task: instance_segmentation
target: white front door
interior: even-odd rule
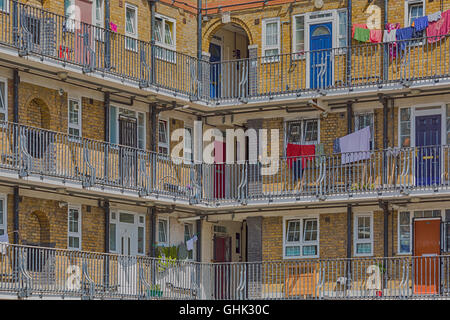
[[[137,255],[137,224],[136,222],[137,216],[131,213],[119,212],[119,222],[118,226],[119,244],[119,253],[123,255]]]

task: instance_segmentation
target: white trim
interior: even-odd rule
[[[0,77],[0,82],[3,83],[4,83],[5,90],[4,101],[3,100],[5,107],[5,117],[4,121],[8,121],[8,79],[3,77]],[[8,0],[7,0],[8,2],[10,1]]]
[[[101,15],[101,16],[100,20],[97,20],[96,17],[96,11],[97,7],[96,2],[98,0],[92,0],[92,24],[99,27],[104,28],[104,4],[105,0],[100,0],[102,5],[101,6],[101,11],[100,9]]]
[[[156,229],[155,227],[156,233],[156,237],[155,241],[158,245],[166,247],[167,246],[169,246],[170,242],[170,219],[165,217],[157,217],[156,222]],[[166,241],[164,242],[160,242],[159,239],[159,221],[161,220],[166,221],[167,230],[166,235]]]
[[[132,4],[126,2],[124,7],[125,11],[125,36],[135,39],[137,39],[134,42],[136,47],[135,48],[128,46],[127,41],[127,39],[125,39],[125,49],[131,51],[135,51],[135,53],[138,49],[137,38],[138,40],[138,29],[139,31],[138,22],[138,7]],[[135,29],[136,29],[134,34],[132,33],[127,32],[127,26],[126,28],[127,22],[127,9],[133,9],[135,13]]]
[[[116,250],[111,250],[111,247],[109,247],[109,253],[119,253],[120,251],[118,239],[119,239],[119,230],[121,224],[132,225],[134,228],[133,232],[136,232],[136,251],[135,256],[145,256],[146,248],[146,219],[145,214],[134,212],[133,211],[118,209],[118,208],[110,211],[110,225],[114,224],[116,229],[115,236],[116,244],[115,242]],[[122,222],[120,222],[120,213],[130,214],[134,216],[134,222],[133,224]],[[144,228],[143,239],[143,252],[139,254],[139,237],[138,230],[139,226]],[[144,217],[144,222],[142,223],[139,222],[140,217]],[[115,218],[113,221],[112,216],[115,213]],[[130,252],[129,255],[133,255]]]
[[[320,255],[320,214],[310,214],[312,215],[297,216],[287,217],[283,217],[282,227],[284,232],[282,233],[283,239],[282,238],[283,245],[282,249],[283,251],[283,259],[303,259],[318,258]],[[286,227],[286,221],[299,220],[300,222],[300,241],[296,243],[300,248],[300,256],[286,256]],[[309,219],[317,219],[317,240],[313,241],[303,242],[303,225],[304,221]],[[304,245],[317,245],[317,254],[313,256],[303,256],[303,249],[302,251]]]
[[[7,224],[8,216],[8,212],[7,199],[7,195],[2,193],[0,195],[0,200],[4,201],[3,202],[3,208],[2,206],[3,214],[3,224],[0,224],[0,229],[4,231],[4,235],[8,235],[7,229],[8,223]]]
[[[70,250],[75,250],[80,251],[82,247],[82,216],[81,205],[76,205],[70,204],[68,205],[67,218],[67,227],[68,225],[67,234],[67,248]],[[78,232],[71,232],[70,229],[70,222],[69,220],[70,210],[77,210],[78,212]],[[69,241],[69,237],[75,237],[79,239],[79,248],[71,247],[70,246]]]
[[[176,51],[176,19],[157,13],[155,13],[155,18],[160,18],[163,22],[162,28],[163,26],[161,37],[162,35],[162,42],[156,40],[156,36],[155,39],[155,43],[159,46],[166,48],[170,50]],[[164,41],[165,39],[165,22],[167,21],[173,23],[173,35],[172,33],[173,41],[173,45],[166,44]],[[156,28],[155,31],[156,33]]]
[[[320,117],[306,117],[308,118],[304,118],[294,119],[284,120],[283,126],[284,132],[284,145],[283,152],[286,157],[286,148],[288,143],[287,139],[288,133],[287,131],[289,126],[289,123],[294,122],[300,122],[302,123],[301,127],[302,133],[303,136],[303,128],[305,121],[310,120],[317,120],[318,124],[317,141],[313,143],[306,143],[304,144],[316,145],[320,144],[320,126],[321,120],[320,122]]]
[[[274,17],[276,18],[268,18],[262,19],[262,32],[261,34],[262,38],[261,57],[265,57],[265,52],[266,50],[270,50],[277,49],[278,51],[278,56],[280,55],[282,54],[280,50],[281,50],[280,37],[281,31],[280,33],[281,22],[279,17]],[[277,45],[270,45],[270,46],[266,44],[266,27],[268,23],[274,23],[274,21],[277,25]],[[265,63],[278,62],[279,58],[277,56],[273,57],[268,56],[264,59],[262,59],[262,63]]]
[[[69,96],[67,101],[67,108],[68,116],[67,120],[68,128],[68,132],[70,135],[70,129],[74,129],[79,130],[79,134],[78,137],[82,137],[82,99],[77,97]],[[70,104],[71,100],[78,103],[78,123],[77,125],[73,124],[71,124],[70,119]]]
[[[158,155],[159,153],[159,147],[167,148],[167,156],[171,155],[170,154],[170,118],[159,117],[158,122]],[[167,142],[165,143],[161,143],[159,139],[159,125],[160,121],[166,122],[166,132]]]
[[[373,212],[368,212],[364,213],[354,213],[353,222],[353,248],[354,256],[359,257],[369,256],[373,256],[374,254],[374,242],[373,221]],[[357,239],[358,233],[358,218],[360,217],[369,217],[370,219],[370,238],[368,239]],[[371,247],[371,252],[370,254],[362,253],[357,254],[357,244],[363,244],[366,243],[370,243]]]
[[[409,6],[413,4],[420,4],[420,2],[423,6],[423,16],[427,15],[426,14],[426,1],[424,0],[405,0],[404,5],[404,27],[408,27],[410,26],[409,23],[410,16],[409,15]]]

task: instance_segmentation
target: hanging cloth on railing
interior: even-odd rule
[[[352,38],[356,37],[355,36],[355,29],[358,28],[368,29],[367,24],[353,24],[352,29]]]
[[[420,17],[415,19],[414,22],[414,26],[415,32],[420,32],[426,29],[428,26],[429,25],[428,16],[423,16],[425,17]]]
[[[396,40],[399,41],[398,43],[400,51],[402,52],[406,49],[408,40],[410,40],[413,38],[414,28],[410,27],[405,27],[407,28],[402,28],[397,30],[396,36]]]
[[[430,23],[429,24],[428,28],[426,29],[427,31],[428,43],[434,43],[441,40],[446,35],[447,35],[450,30],[450,10],[448,10],[441,14],[441,18],[437,21]]]
[[[361,42],[369,42],[370,38],[370,31],[371,30],[367,29],[357,27],[355,28],[354,39]]]
[[[442,15],[441,11],[437,11],[439,12],[436,12],[432,14],[428,15],[428,19],[429,23],[434,22],[435,22],[441,19],[441,15]]]
[[[370,128],[369,126],[345,136],[340,138],[341,156],[341,163],[345,164],[370,158],[370,145],[371,133]]]
[[[396,33],[399,28],[400,28],[400,24],[398,23],[387,23],[385,27],[387,32],[388,32],[387,38],[384,39],[384,42],[390,42],[389,47],[389,55],[391,59],[391,60],[396,58],[397,52],[396,47],[397,45],[395,41],[396,41]]]
[[[374,30],[370,30],[370,42],[373,43],[378,43],[382,42],[383,34],[382,30],[372,29]]]

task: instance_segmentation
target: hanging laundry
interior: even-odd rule
[[[288,143],[287,145],[286,154],[288,166],[290,168],[292,168],[292,164],[297,158],[301,156],[301,145]]]
[[[194,248],[194,241],[193,239],[189,239],[188,241],[187,239],[186,246],[188,251],[192,251]]]
[[[355,30],[354,39],[361,42],[369,42],[370,38],[370,31],[371,30],[367,29],[356,27]]]
[[[374,29],[372,30],[370,30],[370,42],[373,43],[378,43],[382,42],[383,33],[382,30],[378,30]]]
[[[341,163],[344,164],[362,160],[369,159],[370,157],[370,143],[371,135],[370,128],[369,126],[350,134],[340,138],[340,143],[342,155],[341,156]]]
[[[4,235],[0,235],[0,254],[5,255],[7,252],[8,243],[9,243],[8,235],[6,232]]]
[[[354,38],[355,34],[355,29],[358,28],[368,29],[367,24],[353,24],[352,27],[352,38]]]
[[[435,22],[429,23],[429,25],[427,29],[426,30],[426,34],[428,38],[428,43],[434,43],[441,40],[443,38],[442,31],[442,30],[446,30],[445,29],[446,22],[442,17],[441,19]]]
[[[389,41],[387,42],[391,42],[388,47],[389,49],[389,55],[391,59],[392,60],[396,58],[397,54],[397,44],[395,43],[396,39],[396,33],[399,28],[400,28],[400,24],[398,23],[387,23],[385,26],[386,31],[388,31],[389,37]]]
[[[409,42],[408,40],[411,40],[413,37],[414,28],[410,27],[406,27],[406,28],[397,29],[396,38],[398,42],[399,48],[401,52],[405,50]]]
[[[428,16],[423,16],[425,17],[421,17],[414,20],[414,28],[415,32],[419,32],[425,30],[428,26],[429,25]]]
[[[395,42],[396,40],[396,30],[392,30],[388,31],[389,30],[384,30],[383,41],[384,42]]]
[[[441,11],[437,11],[439,12],[436,12],[432,14],[428,15],[428,19],[429,23],[434,22],[435,22],[441,19]]]

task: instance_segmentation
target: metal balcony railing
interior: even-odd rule
[[[335,92],[354,90],[377,90],[382,87],[421,85],[431,85],[438,81],[450,79],[450,48],[449,35],[385,43],[361,44],[346,47],[296,52],[287,54],[218,62],[206,61],[144,41],[92,25],[73,20],[42,9],[9,0],[5,0],[0,12],[0,45],[15,48],[21,56],[30,55],[46,60],[58,61],[64,66],[69,64],[80,67],[84,73],[96,72],[118,80],[126,80],[143,88],[149,87],[190,100],[214,104],[232,104],[276,98],[295,98],[300,95],[319,96]]]
[[[111,254],[17,245],[0,243],[0,294],[11,294],[23,298],[36,296],[47,297],[77,297],[83,299],[205,299],[212,300],[295,299],[450,299],[450,256],[405,257],[334,259],[320,259],[225,263],[202,263],[185,260]]]
[[[235,163],[199,163],[130,147],[73,136],[66,134],[3,121],[0,125],[0,170],[15,173],[20,177],[38,177],[59,186],[68,182],[76,183],[85,188],[96,188],[108,193],[112,189],[128,191],[142,197],[149,196],[167,200],[179,200],[208,206],[245,204],[262,202],[303,201],[318,201],[328,199],[347,199],[351,197],[376,198],[380,196],[421,194],[450,191],[450,145],[390,149],[327,155],[318,155],[287,158],[274,157],[269,164],[259,162],[243,161]]]

